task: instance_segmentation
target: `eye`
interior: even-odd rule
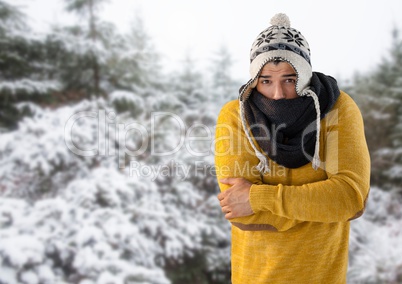
[[[289,83],[294,84],[296,83],[296,80],[294,79],[288,78],[290,79],[287,79],[286,78],[285,83]]]
[[[270,80],[268,80],[264,79],[259,82],[262,84],[269,84],[270,82]]]

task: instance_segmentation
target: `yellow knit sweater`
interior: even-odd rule
[[[346,93],[342,92],[330,113],[321,122],[320,149],[321,167],[317,170],[313,169],[311,163],[296,169],[285,168],[269,160],[270,172],[262,176],[255,168],[259,161],[247,139],[241,125],[238,100],[232,101],[223,106],[217,122],[215,157],[218,180],[225,177],[243,177],[253,183],[250,193],[250,201],[254,214],[246,217],[231,219],[232,227],[232,284],[285,283],[331,284],[346,283],[346,275],[348,260],[349,221],[360,216],[364,209],[369,190],[370,163],[360,111],[352,99]],[[222,191],[227,189],[229,185],[219,184]]]

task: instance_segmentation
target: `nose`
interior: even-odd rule
[[[285,97],[284,92],[282,88],[281,84],[275,84],[274,88],[273,89],[273,95],[272,99],[277,100],[284,99]]]

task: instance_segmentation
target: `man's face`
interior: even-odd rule
[[[270,99],[276,100],[283,99],[293,99],[298,97],[295,86],[297,78],[296,72],[290,64],[286,62],[279,62],[277,65],[272,62],[268,62],[263,68],[259,76],[256,88],[261,94]]]

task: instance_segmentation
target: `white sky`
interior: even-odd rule
[[[251,0],[247,1],[231,0],[111,0],[102,11],[105,20],[115,23],[121,31],[127,31],[134,15],[139,12],[158,52],[165,58],[164,67],[171,65],[173,70],[188,53],[193,57],[200,68],[205,67],[209,60],[221,45],[227,45],[235,62],[233,73],[236,79],[248,80],[249,50],[253,41],[260,32],[267,27],[272,16],[279,12],[284,12],[289,16],[292,26],[300,31],[308,40],[312,54],[313,69],[345,80],[356,71],[365,72],[380,62],[382,57],[386,55],[391,45],[391,30],[395,26],[402,30],[402,0],[339,0],[335,1],[303,0]],[[64,0],[8,0],[11,2],[20,5],[30,17],[34,30],[43,31],[52,23],[73,22],[77,20],[63,11]]]

